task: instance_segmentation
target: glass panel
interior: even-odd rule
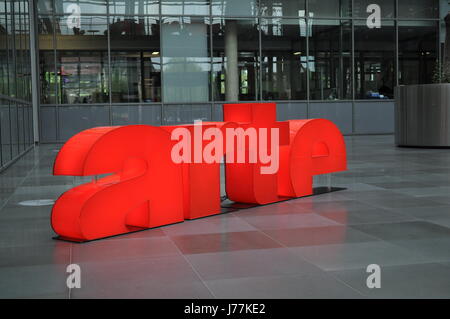
[[[57,102],[56,95],[56,89],[57,77],[55,73],[55,57],[53,51],[40,51],[39,55],[40,67],[40,73],[41,95],[41,104],[54,104]]]
[[[164,73],[163,80],[164,102],[205,102],[209,100],[210,64],[209,25],[207,18],[186,17],[163,18],[161,31],[163,40],[162,42],[163,64]]]
[[[308,4],[309,16],[316,17],[347,17],[351,16],[351,0],[326,0],[328,1],[320,0],[308,0],[309,2]]]
[[[29,124],[28,128],[29,132],[29,142],[30,146],[34,144],[34,135],[33,118],[33,108],[31,104],[29,104],[28,107],[28,114]]]
[[[450,83],[450,3],[447,1],[440,1],[440,16],[441,20],[440,25],[440,38],[439,42],[441,54],[441,66],[439,71],[440,75],[440,79],[435,79],[435,81],[440,80],[439,82],[446,83]]]
[[[212,0],[212,14],[220,16],[252,16],[257,15],[258,10],[257,9],[257,0]]]
[[[24,108],[22,104],[17,104],[17,111],[18,121],[17,119],[18,125],[18,145],[19,153],[23,152],[25,148],[24,142],[25,140],[25,134],[24,136],[25,130],[24,112]]]
[[[111,56],[111,81],[112,103],[131,102],[154,102],[161,101],[161,72],[160,49],[160,33],[159,22],[156,18],[148,17],[112,17],[110,24]]]
[[[57,81],[55,61],[53,37],[54,27],[53,18],[49,16],[39,16],[38,23],[38,30],[39,60],[40,82],[40,95],[41,103],[46,104],[53,104],[57,103],[56,90],[56,85]]]
[[[22,22],[23,18],[20,12],[21,3],[18,1],[14,1],[14,32],[15,52],[14,52],[16,59],[15,67],[16,81],[16,88],[15,97],[21,99],[23,98],[23,74],[22,70],[23,62],[23,44],[21,36],[22,28]]]
[[[306,33],[306,23],[304,19],[279,19],[262,19],[261,27],[262,35],[261,39],[262,53],[262,98],[265,100],[303,100],[307,99],[307,86],[306,82],[307,66]]]
[[[380,29],[370,29],[366,26],[365,21],[355,21],[355,84],[356,90],[355,94],[357,99],[378,99],[393,98],[393,89],[396,85],[395,68],[395,29],[393,21],[383,21]]]
[[[1,151],[2,162],[0,164],[4,164],[8,162],[12,159],[11,156],[11,147],[10,122],[9,101],[2,99],[0,99],[0,127],[1,143],[1,147],[0,151]]]
[[[162,14],[175,15],[209,15],[209,4],[210,4],[209,0],[162,0]]]
[[[29,134],[28,130],[29,126],[28,119],[28,104],[22,104],[22,108],[23,124],[23,141],[22,139],[23,146],[23,150],[27,149],[28,145]]]
[[[53,1],[51,0],[38,0],[37,3],[37,10],[39,14],[49,14],[53,13]]]
[[[55,10],[57,14],[74,14],[79,12],[82,16],[86,14],[107,14],[106,4],[106,0],[55,0]],[[76,5],[78,9],[74,9]]]
[[[310,99],[315,100],[329,100],[352,99],[352,68],[351,63],[352,35],[351,22],[346,20],[342,21],[336,20],[314,20],[312,28],[312,35],[309,41],[309,46],[310,52],[309,56],[310,78]]]
[[[109,0],[109,14],[112,15],[120,14],[133,15],[159,15],[159,0]]]
[[[24,113],[25,131],[25,148],[29,148],[27,147],[32,143],[30,142],[31,138],[31,132],[30,128],[32,127],[32,122],[30,122],[30,118],[29,116],[30,110],[30,106],[29,104],[25,104],[24,107]]]
[[[21,81],[18,77],[18,65],[20,65],[20,41],[18,41],[18,30],[20,30],[20,25],[19,10],[19,6],[17,2],[11,1],[12,12],[10,29],[11,35],[11,41],[13,42],[10,47],[14,56],[14,62],[11,68],[13,68],[11,73],[14,77],[15,86],[11,96],[18,98],[20,97],[19,93],[21,85]]]
[[[240,101],[255,100],[259,98],[259,44],[259,34],[257,20],[255,19],[244,20],[236,19],[219,19],[214,21],[213,26],[213,89],[215,101]]]
[[[19,153],[19,135],[18,128],[19,127],[18,120],[18,115],[17,106],[16,102],[12,101],[10,101],[10,105],[11,131],[11,142],[12,158],[15,158]]]
[[[260,11],[262,16],[292,16],[296,17],[305,15],[306,6],[305,5],[305,0],[292,1],[290,0],[260,0]]]
[[[395,0],[376,0],[378,1],[370,0],[354,0],[353,16],[358,17],[362,17],[367,18],[372,14],[372,10],[367,13],[369,5],[374,4],[380,5],[381,13],[381,18],[395,18]]]
[[[23,1],[23,10],[24,22],[23,27],[22,38],[24,51],[23,54],[23,66],[24,88],[24,99],[27,101],[31,101],[31,64],[30,41],[30,25],[28,9],[28,1]]]
[[[8,48],[7,46],[8,42],[6,29],[7,25],[5,10],[5,6],[6,2],[0,2],[0,94],[9,95],[8,82]]]
[[[74,27],[70,29],[64,22],[69,16],[56,17],[59,22],[57,25],[59,29],[56,30],[57,66],[57,80],[59,103],[66,104],[91,103],[105,103],[109,101],[108,77],[108,61],[107,28],[106,17],[86,16],[81,16],[81,24],[80,28]]]
[[[428,21],[400,21],[398,33],[399,43],[399,84],[425,84],[435,82],[439,82],[439,71],[436,67],[438,38],[437,40],[438,31],[436,22]]]
[[[9,84],[9,94],[12,98],[16,96],[16,79],[17,81],[16,72],[16,67],[15,69],[16,61],[16,57],[14,37],[14,31],[13,18],[14,20],[13,11],[13,7],[11,1],[7,1],[6,6],[7,31],[8,45],[7,43],[8,51],[8,64]]]
[[[438,0],[398,0],[398,17],[403,18],[438,18],[439,6]]]
[[[0,94],[11,97],[24,100],[30,100],[31,88],[31,76],[29,36],[30,30],[28,1],[24,0],[8,1],[0,1]],[[25,149],[25,145],[28,144],[29,134],[28,130],[33,128],[27,114],[27,118],[24,118],[25,104],[28,108],[27,102],[23,102],[1,98],[0,103],[0,165],[4,165],[14,158]]]

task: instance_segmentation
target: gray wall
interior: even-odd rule
[[[169,104],[124,105],[50,106],[40,105],[40,117],[41,143],[63,142],[80,131],[97,126],[141,124],[156,125],[169,125],[191,123],[196,120],[209,121],[219,121],[223,120],[222,104],[217,103]],[[292,119],[325,118],[334,122],[345,135],[360,134],[394,134],[394,101],[387,101],[371,101],[305,102],[299,101],[277,102],[277,119],[281,121]]]

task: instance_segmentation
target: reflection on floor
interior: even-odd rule
[[[36,148],[0,175],[0,298],[117,298],[305,298],[450,297],[450,150],[395,148],[392,136],[346,137],[350,171],[333,175],[332,185],[348,187],[345,191],[290,201],[269,206],[250,209],[86,244],[74,244],[52,240],[53,233],[49,221],[51,206],[21,206],[20,201],[55,199],[64,191],[83,181],[79,178],[51,176],[52,163],[59,145],[44,145]],[[82,272],[81,289],[69,289],[66,285],[66,265],[78,263]],[[366,285],[368,264],[381,265],[381,289],[369,289]]]

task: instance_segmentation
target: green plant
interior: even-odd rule
[[[435,70],[434,68],[432,79],[433,83],[450,83],[450,61],[446,61],[441,64],[437,62],[435,65]]]

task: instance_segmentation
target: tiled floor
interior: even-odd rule
[[[428,297],[450,298],[450,149],[410,149],[393,147],[393,136],[346,137],[350,171],[333,175],[332,185],[348,187],[343,191],[265,206],[84,244],[73,244],[54,240],[49,221],[51,206],[20,206],[21,201],[44,199],[56,199],[62,192],[82,182],[81,178],[51,176],[52,163],[59,145],[44,145],[36,148],[0,175],[0,298],[101,298],[135,297],[156,298],[368,298]],[[82,288],[69,290],[66,285],[66,265],[79,263],[82,273]],[[366,284],[368,264],[381,265],[381,289],[369,289]]]

